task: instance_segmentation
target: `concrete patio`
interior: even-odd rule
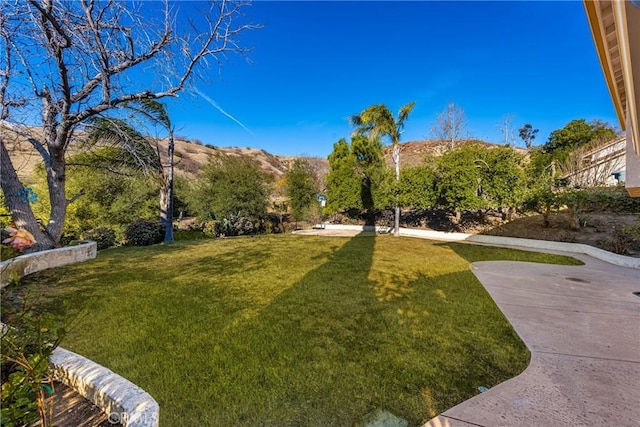
[[[567,254],[585,261],[585,266],[562,266],[515,262],[480,262],[474,264],[474,272],[531,352],[531,364],[522,374],[448,410],[426,426],[545,426],[549,425],[580,426],[640,426],[640,298],[632,293],[640,291],[640,271],[611,265],[584,255]]]

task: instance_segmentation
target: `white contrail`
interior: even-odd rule
[[[237,119],[228,113],[224,110],[212,99],[202,92],[197,88],[193,88],[194,92],[200,96],[208,102],[215,108],[224,115],[235,122],[253,136],[255,136],[253,132]]]

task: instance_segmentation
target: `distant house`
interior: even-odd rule
[[[577,150],[573,155],[572,162],[570,160],[568,167],[570,170],[565,172],[564,178],[570,182],[573,186],[582,187],[590,187],[604,185],[617,185],[626,181],[626,160],[627,138],[625,135],[592,149]]]
[[[621,128],[626,131],[626,153],[625,186],[631,197],[640,197],[640,54],[640,2],[636,0],[632,1],[616,0],[583,0],[587,17],[603,72]]]

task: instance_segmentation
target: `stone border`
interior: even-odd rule
[[[93,241],[85,241],[77,245],[65,247],[22,255],[0,262],[0,288],[7,286],[10,281],[11,276],[15,271],[20,279],[27,275],[50,268],[53,268],[84,261],[95,258],[97,253],[97,243]]]
[[[404,236],[446,241],[457,241],[490,245],[496,246],[526,248],[543,250],[558,251],[581,254],[585,254],[597,259],[607,262],[614,265],[636,269],[640,269],[640,258],[629,257],[617,254],[585,244],[560,242],[508,237],[485,235],[478,235],[462,233],[451,233],[427,230],[400,228],[400,235]],[[331,230],[374,231],[376,227],[370,226],[344,225],[332,224],[324,224],[323,229]]]
[[[77,354],[62,348],[55,348],[50,360],[51,371],[55,379],[60,381],[72,388],[85,398],[93,403],[107,414],[109,422],[120,423],[126,427],[159,427],[159,405],[149,394],[139,387],[108,369],[96,363]]]

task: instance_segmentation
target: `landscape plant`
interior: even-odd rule
[[[328,155],[329,171],[325,179],[327,190],[327,204],[324,211],[328,214],[332,214],[352,209],[363,210],[362,201],[360,194],[361,188],[360,181],[356,173],[356,160],[350,145],[346,139],[342,138],[334,144],[332,152]]]
[[[402,170],[400,180],[399,201],[402,207],[410,207],[416,209],[429,209],[436,206],[436,194],[435,190],[436,180],[436,171],[432,165],[421,165],[419,166],[407,167]]]
[[[437,205],[454,213],[456,222],[460,221],[462,212],[466,210],[478,210],[484,207],[485,203],[481,197],[481,168],[486,168],[480,147],[473,144],[466,144],[442,155],[438,160],[436,183]]]
[[[0,400],[0,426],[17,427],[29,424],[39,418],[40,425],[44,427],[51,425],[53,407],[47,396],[53,394],[52,379],[49,373],[49,359],[65,334],[64,322],[51,313],[37,313],[27,304],[29,295],[17,291],[21,281],[15,270],[7,280],[7,286],[0,295],[0,346],[2,350],[0,357],[0,375],[1,379]],[[34,244],[34,238],[28,230],[8,227],[2,230],[10,236],[3,239],[3,244],[9,244],[16,252],[22,252]]]
[[[225,227],[227,232],[235,228],[235,223],[238,218],[245,217],[254,223],[258,223],[265,218],[269,194],[269,180],[263,173],[253,159],[245,156],[233,156],[221,154],[212,155],[194,184],[188,200],[189,207],[197,216],[202,223],[212,219],[220,223],[224,222],[229,225]]]
[[[521,165],[523,157],[510,147],[503,146],[485,149],[484,154],[485,167],[480,167],[481,175],[482,194],[485,199],[489,208],[497,209],[505,214],[505,219],[511,220],[516,208],[520,206],[525,194],[525,180],[523,167]]]
[[[159,196],[160,220],[165,230],[164,243],[173,243],[174,172],[174,129],[165,105],[152,99],[142,99],[123,103],[122,110],[131,114],[124,118],[104,115],[91,118],[88,122],[89,133],[87,137],[87,145],[91,146],[108,144],[120,147],[134,160],[134,165],[148,175],[158,180],[160,189]],[[162,128],[167,134],[167,165],[163,164],[160,152],[159,138],[144,134],[141,129],[146,129],[147,125],[157,128]]]
[[[106,227],[97,227],[83,232],[82,237],[83,240],[88,240],[95,241],[97,245],[97,250],[101,250],[106,249],[115,245],[117,240],[115,231],[113,229]]]
[[[159,243],[163,240],[164,234],[164,227],[158,220],[138,219],[129,224],[124,231],[124,243],[128,245],[137,246],[146,246]]]
[[[63,235],[63,242],[81,238],[83,233],[89,230],[101,227],[107,227],[115,230],[118,240],[122,240],[125,227],[134,220],[141,218],[152,219],[158,217],[158,196],[159,186],[157,181],[144,174],[130,152],[118,147],[101,147],[89,152],[82,152],[69,157],[67,163],[66,192],[69,200],[76,196],[75,200],[68,205]],[[50,204],[48,198],[39,196],[37,201],[31,204],[35,217],[45,222],[50,214]],[[37,194],[47,194],[45,173],[42,166],[37,166],[34,174],[37,183],[32,186]]]
[[[3,304],[2,353],[0,365],[2,373],[2,380],[0,422],[3,426],[16,427],[31,423],[39,419],[40,425],[44,427],[52,425],[53,403],[46,398],[54,393],[53,381],[49,373],[49,358],[66,333],[63,324],[56,316],[48,314],[35,314],[26,304],[14,312],[9,304]]]

